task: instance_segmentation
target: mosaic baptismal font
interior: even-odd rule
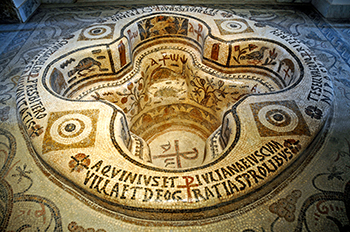
[[[33,157],[43,173],[57,185],[94,209],[122,220],[138,224],[151,223],[155,225],[194,225],[199,219],[203,224],[220,220],[228,215],[249,210],[264,202],[272,191],[278,192],[308,164],[324,138],[318,134],[327,126],[332,109],[333,85],[325,67],[302,42],[286,32],[219,10],[208,8],[170,5],[139,8],[116,14],[60,39],[50,47],[37,54],[27,66],[19,81],[17,88],[17,114]],[[295,221],[293,206],[302,194],[298,189],[290,193],[283,217],[288,221]],[[279,208],[272,205],[271,212],[277,212]]]

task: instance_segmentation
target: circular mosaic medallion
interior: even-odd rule
[[[91,27],[84,31],[83,35],[87,38],[90,39],[96,39],[103,38],[109,35],[112,31],[112,30],[109,26],[105,25],[99,25]]]
[[[237,21],[233,21],[234,20],[230,21],[225,21],[221,23],[221,25],[222,29],[227,30],[225,31],[236,33],[243,32],[248,28],[246,24],[243,22]]]
[[[33,157],[48,176],[79,199],[96,209],[129,222],[169,225],[181,225],[194,224],[201,220],[207,222],[218,221],[249,210],[265,201],[267,195],[280,191],[305,164],[331,111],[333,94],[332,85],[325,69],[307,47],[291,35],[270,27],[256,27],[254,22],[233,15],[226,19],[227,13],[216,10],[186,12],[182,7],[150,7],[136,10],[139,14],[117,14],[104,20],[103,24],[95,24],[78,31],[69,40],[63,39],[37,56],[25,70],[17,91],[18,115],[28,135],[28,142],[33,145]],[[36,67],[37,61],[46,62]]]
[[[90,118],[85,115],[81,114],[72,114],[68,115],[65,115],[57,119],[52,125],[50,132],[52,139],[59,143],[68,145],[69,144],[77,143],[85,138],[90,135],[92,128],[92,123]]]
[[[292,131],[297,127],[298,123],[298,118],[296,114],[290,109],[284,106],[280,105],[269,105],[260,109],[258,116],[261,123],[268,128],[275,131],[282,132],[288,132]]]

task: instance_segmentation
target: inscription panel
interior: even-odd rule
[[[104,211],[123,219],[139,223],[148,220],[161,224],[180,222],[185,224],[197,219],[205,220],[234,211],[263,198],[288,178],[292,178],[294,171],[302,165],[319,133],[327,120],[333,100],[333,87],[326,70],[306,46],[292,36],[270,27],[255,27],[251,21],[210,8],[183,6],[154,6],[118,13],[105,20],[103,24],[92,25],[76,32],[70,41],[63,39],[37,55],[27,67],[18,84],[17,93],[17,111],[28,140],[33,146],[33,154],[41,168],[61,186],[69,186],[73,194]]]

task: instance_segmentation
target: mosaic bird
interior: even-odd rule
[[[160,17],[156,17],[150,21],[153,26],[153,27],[149,29],[151,35],[160,35],[158,36],[169,34],[169,30],[173,28],[175,28],[175,19],[172,17],[168,17],[165,21],[163,16],[158,16]]]
[[[294,62],[293,64],[292,60],[288,59],[284,59],[280,62],[277,72],[280,72],[282,67],[283,67],[283,65],[288,67],[293,73],[294,71]]]
[[[263,59],[265,50],[269,48],[265,47],[262,47],[259,51],[255,51],[250,53],[246,55],[241,57],[240,59],[243,60],[250,60],[259,61]]]
[[[74,69],[68,72],[68,76],[70,77],[77,73],[82,76],[87,75],[85,74],[80,73],[85,70],[89,70],[89,72],[94,65],[98,66],[100,71],[101,71],[101,63],[98,61],[97,61],[90,57],[87,57],[83,59],[78,63],[78,65],[74,67]]]

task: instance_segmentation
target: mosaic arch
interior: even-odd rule
[[[190,222],[199,219],[209,219],[241,209],[245,205],[252,204],[277,187],[301,166],[315,143],[329,115],[333,98],[332,84],[325,68],[304,44],[287,33],[267,26],[259,27],[253,22],[219,10],[185,6],[155,6],[132,10],[114,15],[58,41],[52,46],[38,54],[25,70],[19,82],[17,90],[17,109],[24,133],[37,163],[48,176],[80,199],[96,209],[129,221],[137,222],[150,221],[154,223]]]

